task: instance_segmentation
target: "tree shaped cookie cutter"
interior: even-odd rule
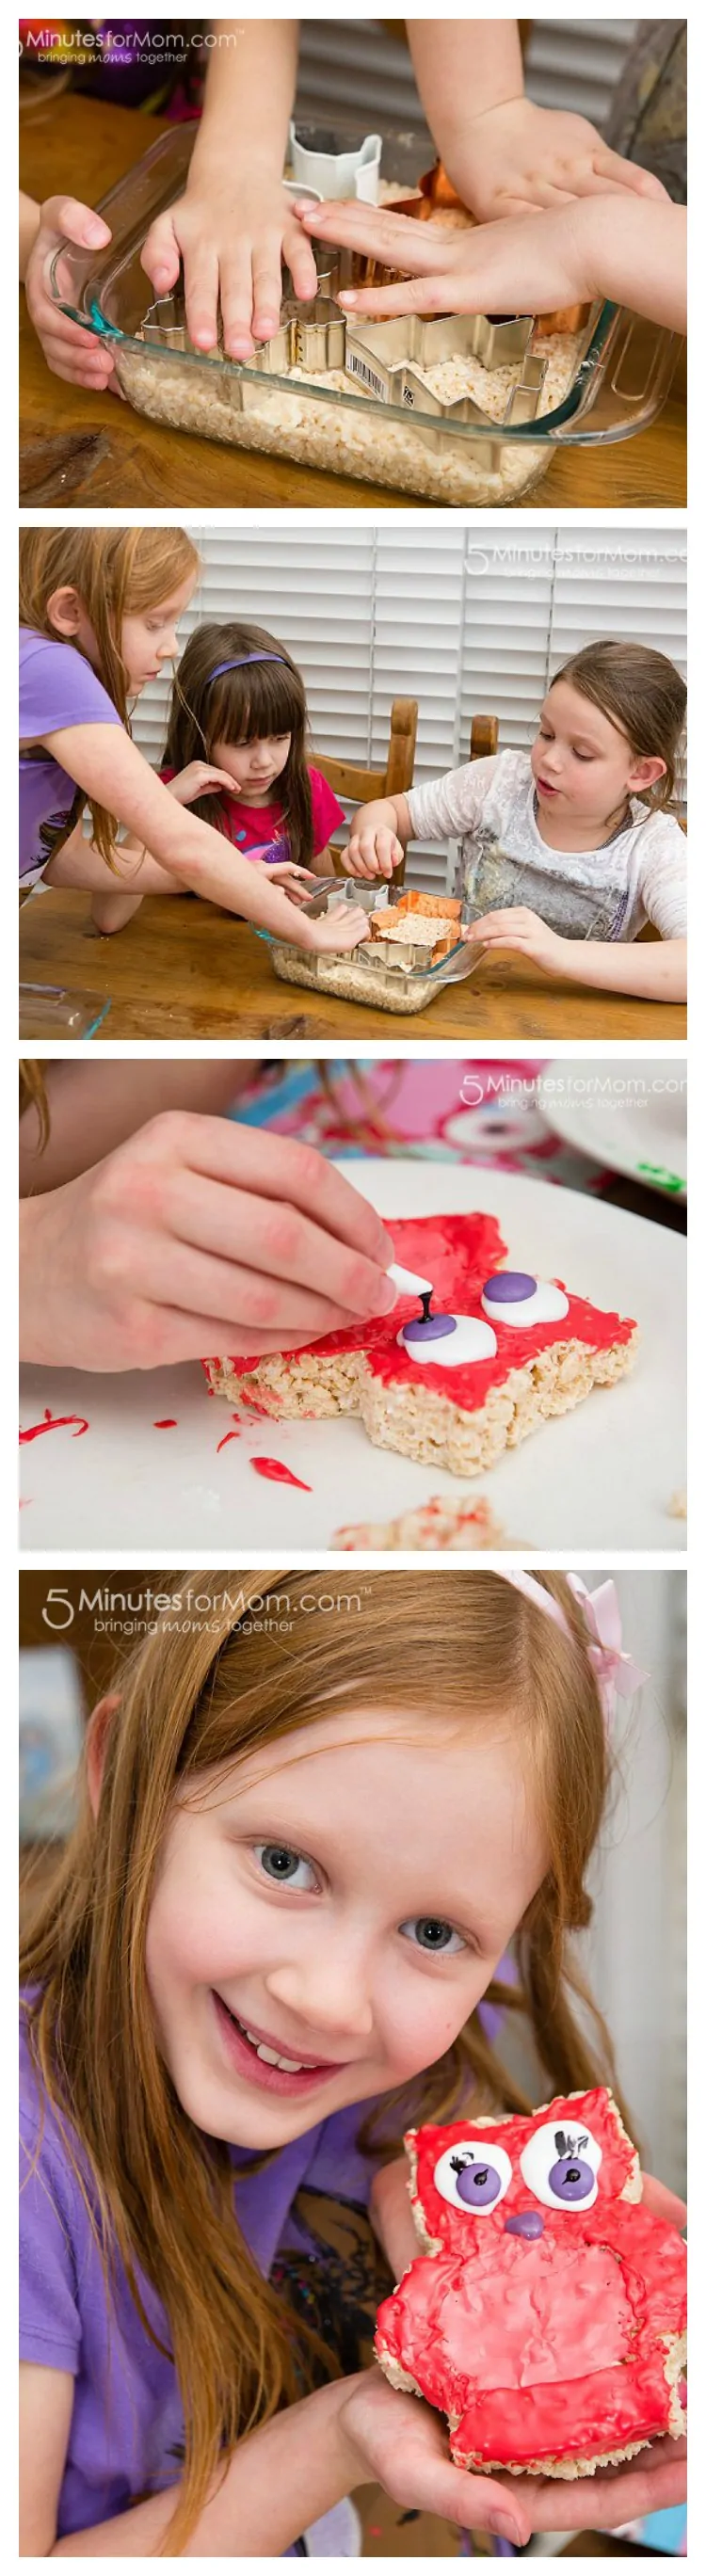
[[[424,321],[418,316],[360,323],[344,317],[331,291],[338,283],[338,269],[326,253],[318,270],[319,293],[304,306],[292,295],[285,296],[279,331],[255,349],[247,364],[248,370],[280,377],[298,367],[315,374],[345,371],[360,388],[384,404],[397,405],[417,415],[420,434],[434,438],[434,420],[451,424],[488,423],[482,403],[469,393],[444,400],[430,388],[422,371],[441,361],[474,356],[489,370],[521,362],[521,375],[511,389],[497,430],[534,420],[547,374],[548,359],[530,348],[535,323],[532,315],[497,321],[481,315],[444,316]],[[182,292],[180,288],[152,302],[137,333],[147,344],[223,360],[222,341],[210,352],[196,351],[189,335]]]
[[[487,420],[481,404],[470,394],[445,400],[431,391],[422,371],[444,360],[475,356],[489,371],[522,361],[521,377],[511,388],[498,428],[518,425],[535,419],[546,377],[548,361],[529,347],[535,326],[533,315],[498,321],[482,315],[445,316],[424,321],[416,315],[383,322],[348,323],[345,369],[380,401],[460,423]]]

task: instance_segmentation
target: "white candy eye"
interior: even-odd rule
[[[510,1329],[528,1330],[537,1325],[562,1320],[568,1312],[569,1302],[565,1292],[553,1283],[537,1281],[532,1275],[519,1272],[500,1271],[485,1281],[480,1300],[485,1313],[496,1323]]]
[[[469,2138],[446,2150],[436,2164],[433,2178],[435,2187],[441,2196],[462,2214],[484,2214],[497,2207],[507,2191],[512,2178],[512,2166],[506,2151],[494,2142]]]
[[[602,2151],[590,2132],[579,2122],[571,2122],[567,2114],[566,2123],[546,2123],[534,2133],[521,2154],[520,2165],[524,2181],[537,2199],[546,2206],[570,2210],[585,2210],[594,2204],[598,2190],[597,2176],[602,2159]]]

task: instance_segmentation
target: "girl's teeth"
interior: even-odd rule
[[[249,2031],[246,2026],[242,2026],[249,2041],[259,2057],[267,2063],[281,2067],[285,2071],[304,2071],[300,2062],[288,2060],[257,2040],[254,2034]]]

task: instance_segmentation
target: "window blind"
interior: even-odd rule
[[[284,642],[305,676],[315,757],[344,755],[370,765],[384,762],[393,698],[412,695],[420,703],[415,780],[432,779],[467,758],[472,716],[498,714],[501,746],[529,749],[543,695],[554,671],[583,642],[603,636],[635,637],[667,653],[686,674],[686,548],[681,532],[627,528],[465,528],[455,521],[409,526],[394,515],[388,526],[324,524],[313,513],[304,531],[282,521],[195,529],[204,571],[180,628],[184,641],[198,621],[238,617],[264,626]],[[165,737],[170,684],[167,675],[146,689],[133,717],[134,737],[157,766]],[[412,846],[407,871],[409,884],[443,891],[454,849]]]

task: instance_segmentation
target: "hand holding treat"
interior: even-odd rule
[[[685,2362],[686,2253],[671,2214],[678,2205],[669,2194],[669,2217],[644,2204],[638,2158],[609,2092],[598,2089],[557,2099],[529,2117],[472,2119],[408,2133],[414,2222],[425,2250],[380,2310],[375,2342],[379,2361],[394,2386],[414,2391],[448,2416],[453,2461],[460,2467],[573,2481],[628,2460],[666,2436],[678,2443],[686,2426],[679,2390]],[[614,2500],[610,2518],[621,2518]]]

